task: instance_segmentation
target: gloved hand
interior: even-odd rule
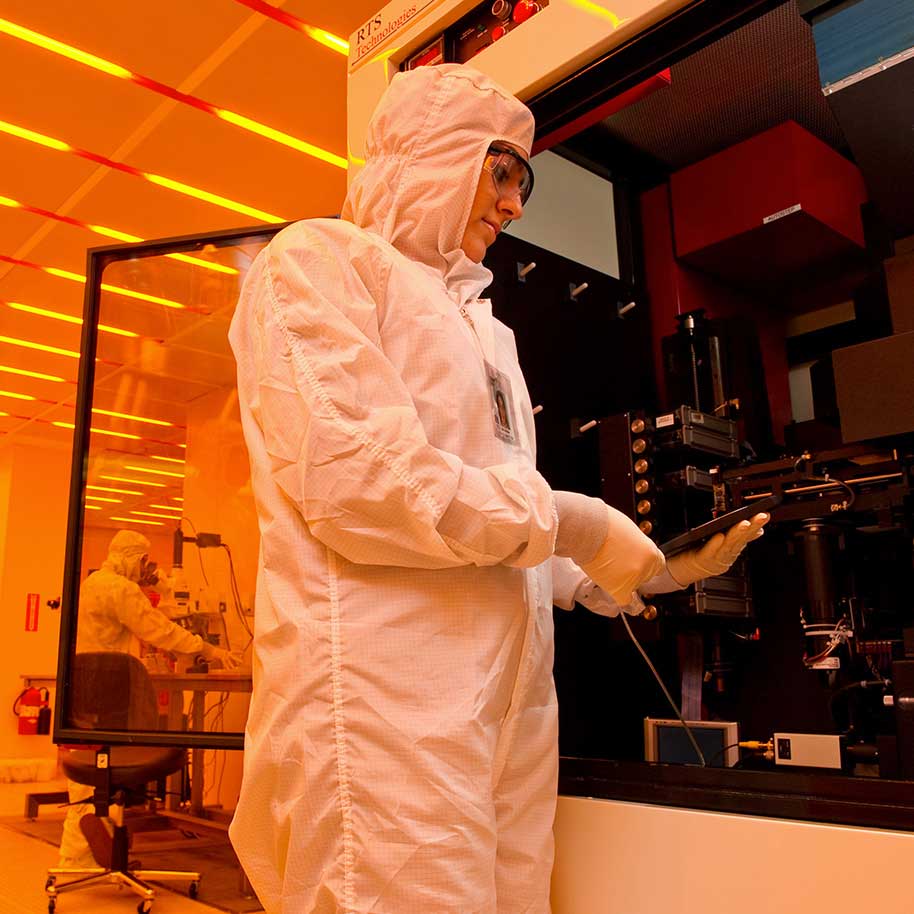
[[[609,514],[609,526],[606,538],[594,557],[589,562],[581,564],[581,568],[593,581],[610,595],[621,608],[632,604],[639,585],[657,575],[664,566],[665,559],[661,551],[638,527],[631,519],[611,506],[607,506]]]
[[[591,581],[586,581],[577,590],[574,595],[574,601],[582,605],[591,612],[611,618],[616,618],[623,613],[632,616],[641,615],[645,609],[645,605],[638,593],[634,593],[631,603],[621,606],[617,603],[600,587],[596,585]]]
[[[667,559],[667,568],[674,581],[684,587],[701,580],[722,574],[729,569],[747,544],[763,535],[763,527],[770,518],[770,514],[760,513],[753,517],[751,521],[745,520],[735,525],[724,533],[717,533],[700,548],[685,551]]]
[[[231,652],[206,642],[205,642],[200,654],[208,661],[212,661],[216,660],[220,661],[223,669],[227,671],[236,670],[241,664],[243,658],[241,652]]]

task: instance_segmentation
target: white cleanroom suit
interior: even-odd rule
[[[147,537],[133,530],[120,530],[111,540],[107,557],[102,566],[83,581],[79,594],[76,652],[118,652],[138,654],[138,640],[167,650],[188,654],[201,654],[210,659],[220,658],[225,666],[237,666],[237,660],[226,651],[218,648],[176,624],[152,605],[138,585],[143,558],[148,555],[151,544]],[[88,801],[94,791],[91,787],[68,781],[70,805],[68,809],[61,842],[59,866],[72,867],[97,866],[80,827],[80,819],[93,810]]]
[[[138,640],[143,641],[164,649],[187,654],[196,654],[212,648],[200,637],[179,626],[152,605],[137,583],[140,579],[142,558],[150,552],[150,541],[143,535],[133,530],[121,530],[113,537],[106,560],[99,569],[88,576],[80,587],[77,639],[77,652],[112,651],[138,654]]]
[[[394,78],[369,127],[368,162],[351,186],[341,220],[309,220],[282,231],[257,258],[246,279],[230,332],[261,533],[254,650],[254,690],[247,727],[243,785],[230,836],[259,897],[269,914],[484,914],[547,911],[557,768],[557,712],[552,676],[551,559],[556,531],[552,493],[535,468],[533,415],[511,333],[477,297],[492,279],[458,249],[489,142],[499,139],[529,150],[534,123],[527,109],[480,73],[447,65]],[[486,362],[508,377],[517,428],[514,444],[496,436]]]
[[[310,219],[283,230],[259,253],[246,278],[228,336],[237,361],[239,400],[261,533],[253,658],[254,687],[246,731],[243,784],[229,835],[267,914],[548,914],[557,777],[557,709],[553,682],[552,563],[560,563],[573,594],[587,575],[562,555],[579,556],[558,541],[589,541],[579,554],[614,591],[607,542],[635,525],[597,500],[577,510],[573,493],[554,493],[535,468],[534,417],[511,333],[478,297],[492,276],[460,250],[488,148],[498,141],[529,151],[534,126],[529,110],[485,76],[467,67],[443,65],[396,75],[369,124],[365,164],[350,188],[340,220]],[[618,578],[631,591],[658,571],[654,546],[640,532],[636,563],[620,555]]]

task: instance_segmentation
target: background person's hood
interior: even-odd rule
[[[473,263],[460,248],[486,151],[493,141],[506,141],[530,153],[535,122],[528,108],[484,74],[466,65],[445,64],[397,74],[381,99],[369,123],[366,141],[366,164],[350,186],[341,217],[383,237],[407,257],[433,268],[442,275],[450,293],[461,302],[475,298],[491,281],[491,273],[480,264]]]
[[[140,579],[140,562],[144,554],[148,556],[151,544],[148,538],[136,531],[130,530],[119,530],[110,542],[108,555],[102,567],[106,568],[135,582]]]

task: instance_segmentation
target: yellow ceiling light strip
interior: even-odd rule
[[[345,159],[317,146],[227,109],[221,108],[209,102],[132,71],[99,57],[4,19],[0,19],[0,32],[120,79],[127,80],[141,87],[208,114],[218,117],[243,129],[343,169],[347,168]],[[306,26],[308,37],[344,54],[348,54],[348,43],[324,30]]]
[[[133,523],[137,524],[153,526],[165,526],[161,521],[148,521],[135,518],[119,516],[112,516],[107,519],[115,521]]]
[[[116,286],[106,283],[101,283],[101,288],[105,291],[141,300],[171,308],[195,311],[199,313],[208,313],[179,302]],[[86,283],[86,277],[81,274],[55,267],[44,266],[39,264],[6,255],[0,253],[0,262],[26,267],[44,272],[54,276],[82,284]]]
[[[132,243],[141,242],[145,240],[141,237],[105,226],[85,222],[70,216],[64,216],[57,213],[0,195],[0,205],[25,211],[44,218],[91,231],[102,236]],[[184,254],[168,254],[167,257],[185,262],[217,272],[233,275],[240,273],[237,269]]]
[[[176,516],[136,510],[129,511],[130,515],[135,515],[148,517],[161,518],[169,520],[176,520],[180,519]]]
[[[44,344],[0,335],[0,343],[4,343],[34,350],[56,354],[78,359],[81,353],[78,352]]]
[[[122,503],[123,500],[119,499],[111,498],[103,496],[93,495],[87,495],[84,497],[88,500],[92,500],[110,503]]]
[[[118,494],[126,494],[130,495],[141,496],[145,494],[142,491],[126,490],[119,488],[115,488],[97,485],[86,485],[86,489],[98,491],[103,491]]]
[[[49,148],[65,152],[142,179],[182,194],[202,200],[232,211],[237,212],[266,223],[280,223],[288,220],[267,212],[164,176],[144,171],[95,153],[90,152],[20,126],[0,120],[0,131]]]
[[[93,407],[91,411],[96,414],[159,426],[170,427],[175,427],[173,423],[161,420],[149,418]],[[0,397],[7,397],[15,399],[30,401],[37,401],[36,397],[30,395],[0,390]],[[173,458],[155,458],[153,459],[174,460]],[[183,464],[183,461],[174,461]],[[134,482],[136,480],[124,480]],[[155,483],[146,483],[152,485]]]
[[[95,505],[89,504],[85,504],[84,507],[87,510],[102,510],[102,506]]]
[[[58,376],[16,368],[8,366],[0,365],[0,372],[4,372],[21,376],[56,382],[60,382],[67,383],[66,379]]]
[[[344,55],[348,56],[349,52],[349,42],[323,29],[310,26],[305,26],[305,33],[314,40],[333,50]]]
[[[82,326],[83,318],[33,306],[18,302],[4,302],[8,307],[22,312],[54,319]],[[101,331],[132,338],[139,338],[140,334],[130,331],[106,325],[98,324],[97,329]]]
[[[148,294],[139,292],[105,283],[100,283],[100,288],[105,291],[131,298],[156,304],[175,309],[186,309],[187,306],[179,302]],[[51,272],[51,268],[48,268],[48,272]]]
[[[0,390],[0,397],[5,397],[22,400],[31,401],[35,401],[37,398],[33,396],[24,394]]]
[[[0,131],[27,141],[53,149],[57,151],[66,152],[74,152],[73,147],[66,143],[20,126],[0,120]]]
[[[115,481],[124,483],[150,486],[158,488],[162,488],[166,487],[166,484],[140,479],[133,479],[110,475],[100,475],[99,478],[111,481]]]
[[[255,208],[167,177],[148,172],[140,172],[141,176],[149,182],[220,207],[237,212],[266,223],[280,223],[288,220],[283,217]]]
[[[116,437],[131,440],[141,440],[141,436],[94,427],[90,427],[90,433],[113,437]]]
[[[148,455],[152,459],[169,462],[177,464],[184,465],[186,460],[182,459],[174,458],[164,456],[156,455]]]
[[[154,419],[113,411],[93,407],[92,412],[102,415],[165,427],[174,427],[174,423],[162,420]]]
[[[325,30],[310,25],[298,17],[286,11],[271,5],[263,0],[236,0],[241,4],[274,20],[296,31],[303,33],[313,40],[347,57],[349,53],[349,43],[343,39]]]
[[[24,40],[43,48],[119,78],[127,79],[131,76],[130,72],[124,68],[93,55],[0,18],[0,31],[18,39]]]
[[[124,468],[130,470],[147,473],[161,475],[183,479],[186,474],[152,468],[136,466],[137,465],[126,465],[125,463]]]
[[[153,504],[149,507],[165,510],[172,511],[177,511],[179,514],[183,512],[183,508],[176,506],[165,505],[157,504]]]
[[[293,149],[324,161],[343,169],[348,167],[345,157],[331,153],[303,140],[257,122],[244,116],[226,109],[216,108],[215,113],[220,119],[246,130]]]
[[[213,261],[209,261],[186,254],[173,253],[164,255],[168,258],[183,262],[215,272],[228,275],[238,275],[240,270]],[[142,242],[144,238],[95,224],[85,223],[86,228],[100,235],[131,243]]]
[[[141,440],[141,436],[127,433],[98,428],[94,427],[90,427],[90,432],[96,434],[133,440]],[[57,427],[69,429],[75,429],[75,424],[62,421],[54,421],[50,423]]]

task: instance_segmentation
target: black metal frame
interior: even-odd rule
[[[75,423],[73,438],[65,562],[61,609],[53,742],[70,744],[101,743],[109,745],[185,746],[189,748],[243,749],[243,733],[212,734],[189,731],[172,732],[88,730],[64,726],[80,583],[80,559],[82,551],[82,507],[87,464],[98,330],[100,286],[105,269],[112,263],[146,257],[198,250],[205,244],[227,246],[253,236],[272,237],[289,223],[167,238],[125,245],[111,245],[88,250]]]
[[[562,757],[560,765],[559,791],[564,795],[616,800],[757,816],[909,831],[914,830],[914,792],[909,781],[844,777],[838,774],[793,771],[773,772]]]
[[[847,4],[848,0],[796,0],[798,10],[801,16],[811,23],[816,19],[839,7]]]

